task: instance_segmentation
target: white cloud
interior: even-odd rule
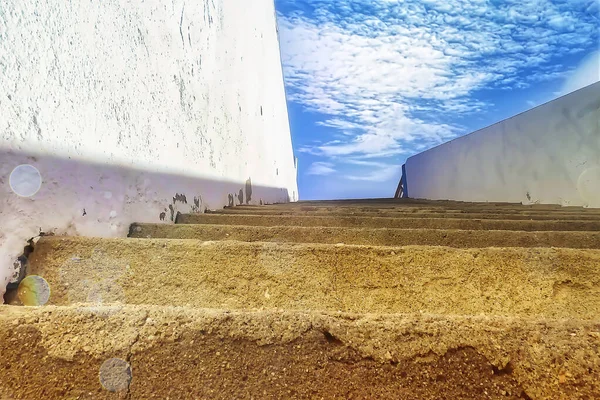
[[[367,159],[344,158],[338,161],[342,164],[350,166],[350,172],[345,174],[344,178],[353,181],[386,182],[393,180],[397,181],[401,174],[401,167],[399,164],[395,163],[379,161],[374,161]],[[359,168],[357,172],[356,169],[352,169],[352,166],[358,166]]]
[[[335,164],[324,162],[314,162],[309,168],[307,172],[308,175],[329,175],[334,173],[337,171],[333,168]]]
[[[347,131],[352,131],[357,129],[361,129],[363,127],[359,124],[349,121],[345,120],[336,118],[332,118],[325,121],[317,121],[317,125],[335,128],[340,130],[343,134],[350,134],[352,133]]]
[[[482,112],[492,105],[472,98],[472,94],[482,88],[510,89],[523,88],[542,82],[563,79],[568,71],[553,61],[555,57],[595,46],[598,40],[597,19],[589,10],[595,10],[592,0],[553,1],[549,0],[507,0],[493,4],[486,0],[335,0],[278,0],[296,10],[279,16],[280,40],[289,99],[312,111],[322,113],[324,119],[317,124],[339,130],[341,140],[303,147],[301,151],[329,158],[377,158],[401,154],[433,146],[465,132],[463,127],[439,123],[444,117]],[[379,169],[376,173],[386,166],[370,166]]]
[[[363,134],[358,136],[349,143],[340,143],[342,144],[332,143],[317,147],[316,150],[317,155],[319,152],[323,155],[330,156],[350,155],[358,153],[365,153],[371,155],[376,155],[380,156],[391,151],[395,154],[401,151],[400,150],[398,143],[390,136],[371,134]]]
[[[356,175],[347,175],[346,179],[357,181],[384,182],[387,182],[392,180],[397,181],[399,180],[401,173],[401,167],[397,165],[380,165],[376,169],[364,174]]]

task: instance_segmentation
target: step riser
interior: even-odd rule
[[[270,227],[193,224],[188,225],[180,224],[132,224],[129,237],[139,238],[191,239],[204,240],[230,240],[250,242],[274,242],[334,244],[394,246],[421,245],[454,247],[459,248],[506,247],[551,247],[574,248],[600,248],[600,232],[560,232],[488,231],[483,230],[471,231],[456,230],[396,229],[293,227]]]
[[[429,312],[439,314],[498,315],[596,318],[600,305],[600,250],[542,249],[480,249],[468,250],[426,247],[406,247],[402,248],[322,245],[283,245],[260,243],[251,244],[236,242],[209,243],[192,240],[45,238],[38,243],[31,259],[29,273],[41,275],[49,282],[52,289],[51,304],[61,305],[82,302],[107,302],[118,301],[133,304],[180,305],[215,308],[242,309],[276,308],[379,313]]]
[[[400,316],[378,317],[280,312],[266,313],[230,313],[202,310],[139,307],[118,309],[78,308],[21,309],[19,313],[9,313],[0,306],[0,349],[4,363],[12,368],[0,368],[0,398],[48,399],[71,398],[89,399],[300,398],[481,399],[484,392],[489,398],[592,399],[597,395],[597,366],[600,362],[596,324],[564,321],[536,321],[466,317]],[[104,362],[112,358],[126,359],[131,369],[131,384],[122,393],[110,393],[100,385],[99,372]]]
[[[468,203],[436,201],[414,202],[350,201],[345,202],[333,201],[328,201],[324,202],[301,202],[260,206],[254,205],[236,205],[235,208],[252,208],[256,209],[260,208],[269,209],[295,209],[314,210],[328,208],[359,208],[357,207],[376,209],[452,209],[471,210],[475,209],[486,210],[505,210],[528,211],[572,212],[600,212],[600,208],[591,208],[585,207],[536,204],[524,205],[513,203]]]
[[[375,217],[398,218],[436,218],[485,219],[508,220],[537,220],[546,221],[561,220],[600,221],[600,215],[584,214],[569,215],[568,213],[500,213],[496,212],[484,213],[478,213],[447,211],[429,211],[407,212],[403,211],[391,212],[361,211],[357,210],[339,211],[283,211],[275,210],[227,209],[216,211],[207,211],[206,214],[219,215],[254,215],[267,216],[271,215],[276,216],[316,216],[320,217],[327,216],[352,217]]]
[[[526,221],[492,220],[484,219],[480,220],[440,218],[400,218],[366,217],[285,216],[263,215],[183,214],[177,218],[177,223],[184,224],[246,225],[251,226],[297,226],[350,227],[393,228],[408,229],[451,229],[474,230],[510,230],[533,231],[600,231],[600,221]]]
[[[376,205],[360,204],[318,205],[309,206],[296,203],[280,204],[268,206],[239,205],[232,207],[225,207],[221,210],[240,210],[271,211],[292,212],[297,211],[314,212],[331,211],[335,212],[339,211],[404,212],[455,212],[510,213],[550,214],[548,213],[571,214],[596,215],[600,214],[600,208],[566,207],[546,207],[512,206],[508,207],[475,205],[471,206],[451,205],[442,206],[428,205]]]

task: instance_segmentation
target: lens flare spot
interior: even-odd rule
[[[50,297],[50,287],[47,281],[40,276],[35,275],[31,275],[24,278],[20,283],[17,290],[17,295],[22,304],[26,306],[41,306],[46,304]]]
[[[111,392],[118,392],[125,391],[128,389],[132,379],[132,375],[131,366],[126,361],[119,358],[112,358],[105,361],[100,368],[99,375],[100,382],[105,389]]]
[[[577,184],[577,188],[582,198],[592,206],[598,206],[600,203],[600,166],[587,169],[580,174]]]
[[[11,173],[9,179],[9,183],[11,188],[14,193],[21,197],[30,197],[36,194],[41,187],[42,181],[41,174],[37,168],[28,164],[24,164],[16,167]]]

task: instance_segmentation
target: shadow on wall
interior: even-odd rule
[[[287,189],[252,184],[251,178],[237,182],[202,177],[202,170],[197,176],[176,174],[132,168],[125,165],[106,164],[5,150],[0,151],[0,295],[6,286],[19,273],[16,260],[22,253],[27,241],[43,232],[47,234],[107,237],[125,237],[132,222],[153,223],[173,223],[179,213],[198,213],[230,205],[290,202],[290,196]]]

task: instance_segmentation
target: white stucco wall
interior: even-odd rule
[[[25,241],[40,231],[97,236],[125,236],[131,221],[171,223],[171,213],[196,211],[228,205],[233,194],[238,205],[240,188],[247,202],[247,180],[251,178],[251,203],[297,200],[296,176],[285,97],[273,0],[148,0],[135,2],[118,0],[87,1],[5,0],[0,2],[0,295],[4,290],[15,258],[22,252]],[[16,196],[9,183],[10,173],[20,164],[31,164],[39,170],[43,181],[38,193],[28,198]]]
[[[509,119],[409,158],[406,163],[408,194],[410,198],[447,199],[465,201],[494,201],[551,204],[574,206],[600,207],[600,82],[598,82]]]

